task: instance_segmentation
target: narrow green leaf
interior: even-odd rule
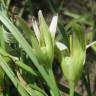
[[[86,44],[85,39],[85,34],[78,24],[73,22],[72,25],[73,31],[74,29],[73,38],[73,47],[75,52],[76,49],[75,48],[79,49],[82,48],[82,51],[83,49],[85,52],[86,46],[85,42]]]
[[[36,86],[36,89],[35,89],[33,88],[28,85],[26,86],[26,90],[30,95],[31,96],[48,96],[46,95],[41,92],[40,93],[40,89],[39,91],[35,90],[38,88]],[[32,83],[31,85],[33,86]]]
[[[29,40],[27,41],[31,41],[29,42],[33,45],[32,46],[36,48],[37,46],[38,48],[38,42],[33,31],[29,28],[28,24],[20,17],[17,18],[19,19],[17,19],[19,23],[21,28],[22,28],[25,38]]]
[[[0,25],[0,45],[4,50],[5,48],[5,44],[4,35],[3,26]]]
[[[28,84],[28,86],[35,90],[36,90],[41,93],[45,96],[47,96],[47,94],[41,89],[37,86],[36,85]]]
[[[49,78],[43,66],[40,65],[35,55],[34,56],[34,52],[33,52],[31,47],[24,38],[19,31],[13,24],[6,16],[7,15],[5,15],[1,13],[0,16],[0,20],[9,30],[17,40],[24,50],[28,55],[32,61],[33,63],[39,71],[40,73],[43,77],[47,83],[50,87],[52,86],[50,82]]]
[[[64,44],[69,48],[69,38],[67,33],[64,28],[64,25],[60,23],[57,25],[59,26],[59,30],[62,35]]]
[[[29,73],[35,76],[38,76],[36,72],[34,72],[34,70],[29,66],[25,64],[18,60],[15,61],[15,62],[17,66]]]
[[[24,70],[35,76],[39,76],[35,73],[37,72],[33,72],[35,71],[29,66],[20,61],[19,60],[18,58],[13,56],[9,54],[4,50],[0,47],[0,54],[7,57],[7,56],[13,60],[16,64],[18,66]]]
[[[21,95],[22,96],[30,96],[23,87],[20,83],[19,81],[13,72],[4,59],[0,56],[0,65],[4,71],[11,80]]]

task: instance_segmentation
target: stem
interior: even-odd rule
[[[48,4],[50,9],[53,14],[57,13],[56,12],[55,7],[53,7],[53,4],[51,0],[48,0]]]
[[[58,9],[58,14],[62,8],[63,10],[64,1],[66,0],[62,0],[60,3],[60,5]]]
[[[1,83],[0,86],[0,96],[3,96],[3,87]]]
[[[8,11],[10,4],[11,0],[7,0],[7,5],[6,3],[7,9]]]
[[[74,96],[75,86],[74,82],[70,82],[69,87],[70,85],[70,96]]]
[[[49,73],[50,80],[52,84],[51,88],[54,94],[54,96],[60,96],[60,95],[57,84],[56,83],[56,82],[52,69],[48,69],[48,73]]]
[[[83,72],[82,77],[82,79],[87,91],[88,95],[88,96],[92,96],[92,91],[91,93],[90,85],[89,85],[87,80]]]
[[[59,83],[58,84],[60,91],[64,92],[65,93],[69,94],[69,88]],[[82,96],[80,94],[74,91],[74,96]]]
[[[22,17],[25,7],[26,4],[28,0],[25,0],[23,5],[23,9],[22,7],[19,14],[20,17]]]

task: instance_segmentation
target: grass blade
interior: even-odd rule
[[[13,72],[4,59],[0,56],[0,65],[4,71],[11,80],[21,95],[22,96],[30,96],[23,87],[20,83],[19,81]]]
[[[52,83],[51,85],[48,75],[45,70],[43,66],[40,65],[35,55],[34,56],[34,52],[33,52],[31,47],[28,43],[24,38],[20,32],[15,26],[16,25],[12,25],[14,24],[6,17],[7,16],[1,13],[0,16],[0,20],[6,27],[6,28],[10,29],[9,30],[13,35],[22,47],[24,50],[28,55],[32,61],[33,63],[39,71],[40,73],[43,77],[47,83],[49,87],[52,87]]]

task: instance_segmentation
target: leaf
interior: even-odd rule
[[[59,26],[59,30],[62,35],[64,44],[69,48],[69,38],[67,33],[64,28],[64,25],[60,23],[57,25]]]
[[[16,63],[17,66],[18,66],[26,71],[31,74],[35,76],[37,76],[37,74],[32,69],[32,68],[18,60],[14,60],[15,63]],[[45,94],[39,87],[36,86],[34,86],[31,84],[32,87],[31,90],[30,90],[32,94],[34,93],[34,94],[39,93],[40,94],[40,92],[43,94]],[[0,52],[0,54],[4,55],[4,56],[9,56],[12,57],[12,59],[14,59],[13,56],[10,55],[11,55],[4,51],[3,49],[1,51],[3,51],[3,52]],[[45,95],[41,95],[41,96],[45,96]],[[29,92],[26,88],[27,91]],[[38,92],[39,90],[40,92]],[[6,53],[4,54],[4,53]],[[35,91],[34,90],[35,89]],[[3,53],[3,54],[2,53]],[[37,91],[36,90],[37,90]],[[36,91],[36,92],[35,91]],[[37,96],[37,95],[36,95]]]
[[[35,90],[36,90],[41,93],[43,94],[41,95],[47,96],[47,94],[41,89],[37,86],[36,85],[28,84],[28,86]]]
[[[17,66],[31,74],[35,76],[39,76],[35,73],[37,72],[33,72],[35,71],[29,66],[20,61],[18,58],[13,56],[9,54],[4,50],[0,47],[0,54],[6,57],[8,57],[12,59],[15,63]]]
[[[81,15],[76,14],[71,12],[66,11],[65,10],[64,15],[66,15],[73,18],[74,21],[81,24],[85,24],[89,26],[93,26],[94,23],[93,19],[93,15],[88,13]]]
[[[79,50],[80,48],[83,52],[84,49],[84,52],[86,48],[85,35],[85,34],[78,24],[73,22],[72,27],[74,32],[73,35],[73,50],[75,51],[77,48]],[[76,48],[76,49],[75,50],[75,48]]]
[[[32,61],[33,63],[39,71],[40,73],[47,83],[49,87],[53,87],[52,86],[50,82],[49,78],[44,68],[42,68],[44,67],[40,65],[35,55],[34,56],[34,52],[33,52],[31,47],[28,43],[24,38],[20,32],[14,25],[6,16],[5,14],[1,13],[0,14],[0,21],[7,27],[5,28],[9,28],[8,29],[13,35],[22,47],[23,49],[28,55]]]
[[[4,71],[11,80],[21,95],[22,96],[30,96],[26,91],[23,86],[22,86],[17,78],[11,69],[6,62],[1,56],[0,54],[0,65]]]
[[[3,26],[0,25],[0,48],[1,46],[4,50],[5,48],[5,44],[4,37]],[[4,74],[4,72],[0,66],[0,85],[1,87],[4,79],[5,72]]]
[[[43,90],[38,87],[37,86],[32,84],[28,84],[27,86],[26,84],[26,90],[30,95],[31,96],[47,96],[47,94],[43,92]]]
[[[18,67],[24,70],[32,75],[37,76],[38,76],[36,72],[29,66],[18,60],[15,61],[15,62]]]
[[[36,38],[35,37],[34,32],[30,29],[28,25],[22,18],[18,16],[18,20],[21,27],[23,31],[25,36],[32,45],[32,46],[36,48],[37,46],[38,48],[38,42]]]
[[[0,46],[5,49],[5,45],[4,34],[3,27],[4,26],[0,25]]]

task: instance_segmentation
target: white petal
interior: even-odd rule
[[[68,48],[67,47],[67,46],[60,42],[56,42],[56,45],[59,50],[62,51]]]
[[[33,28],[36,36],[39,42],[40,37],[40,33],[37,22],[36,21],[34,17],[32,20],[32,22]]]
[[[50,23],[49,29],[54,40],[55,36],[57,27],[58,16],[59,15],[55,16],[52,18],[51,25]]]
[[[86,49],[96,44],[96,41],[95,41],[91,43],[86,46]]]

